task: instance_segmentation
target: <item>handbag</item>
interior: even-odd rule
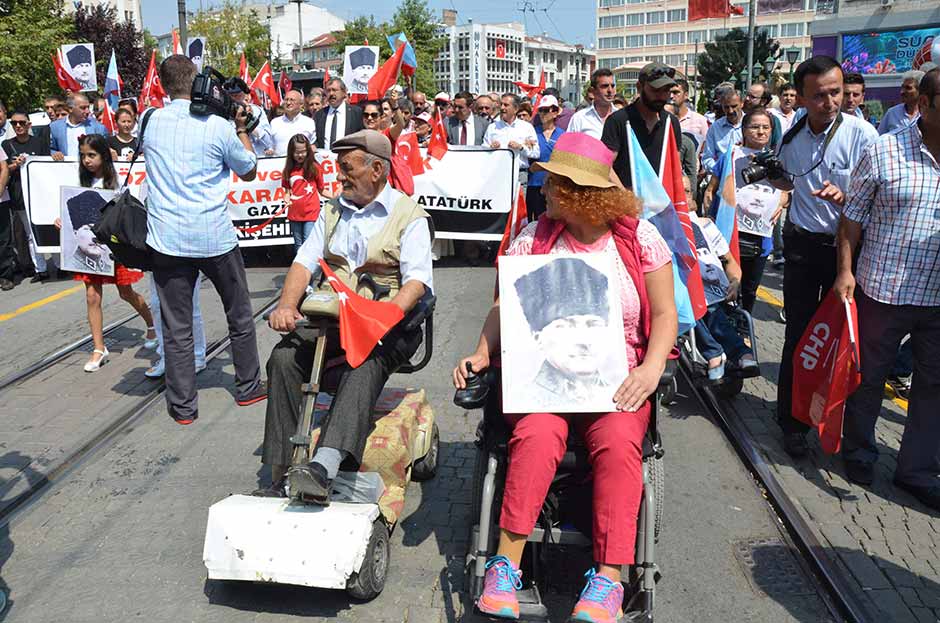
[[[147,244],[148,227],[146,206],[137,198],[132,195],[127,187],[132,171],[133,166],[143,146],[146,126],[155,109],[151,109],[143,115],[139,136],[140,144],[131,161],[122,191],[101,208],[102,216],[97,225],[92,230],[97,239],[106,243],[115,261],[123,266],[147,271],[153,269],[153,251]]]

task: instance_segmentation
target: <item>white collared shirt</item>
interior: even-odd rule
[[[465,122],[466,131],[467,145],[475,145],[475,130],[474,119],[475,115],[471,113],[466,121],[457,120],[457,144],[459,144],[460,133],[463,125]]]
[[[484,146],[490,146],[494,141],[500,143],[500,148],[507,149],[510,142],[517,142],[523,147],[515,152],[519,155],[519,169],[527,169],[529,165],[529,159],[536,159],[541,155],[537,136],[533,126],[528,122],[515,118],[512,123],[506,123],[501,117],[488,126],[484,136]],[[527,145],[527,141],[532,146]]]
[[[577,132],[584,133],[599,140],[601,139],[606,118],[602,118],[593,105],[589,107],[576,112],[571,118],[567,128],[567,132]],[[612,107],[609,116],[615,111]]]
[[[286,154],[289,142],[294,135],[301,134],[305,136],[312,145],[316,140],[316,125],[313,119],[299,113],[291,120],[286,114],[275,118],[271,122],[271,129],[273,137],[273,144],[274,154],[278,156]]]
[[[336,122],[336,141],[345,137],[346,125],[345,116],[346,118],[346,108],[347,104],[345,101],[337,108],[328,107],[324,128],[324,149],[330,149],[331,141],[331,131],[334,115],[337,117]]]
[[[352,271],[366,263],[369,239],[380,232],[402,194],[387,183],[372,202],[361,208],[350,203],[341,197],[339,201],[342,211],[330,242],[330,252],[346,259]],[[427,218],[420,218],[407,225],[402,235],[399,261],[403,284],[412,281],[419,281],[429,289],[433,291],[433,273],[431,253],[431,238]],[[325,210],[321,210],[311,233],[298,251],[294,260],[308,269],[317,278],[320,272],[319,261],[322,257],[324,248]]]
[[[79,153],[78,140],[80,136],[87,133],[87,128],[84,123],[76,125],[74,125],[67,117],[65,121],[67,132],[67,152],[63,155],[78,157]]]
[[[796,109],[791,109],[790,114],[788,115],[784,113],[778,108],[771,108],[767,110],[776,117],[780,121],[782,134],[785,134],[791,127],[797,116]]]

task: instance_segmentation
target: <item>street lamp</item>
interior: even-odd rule
[[[572,98],[578,102],[581,100],[581,79],[584,55],[583,52],[584,48],[582,44],[578,44],[575,46],[576,52],[576,89]]]
[[[739,74],[740,87],[743,92],[747,83],[749,72],[748,68],[743,68]]]
[[[768,80],[770,80],[773,71],[776,65],[776,59],[772,56],[769,55],[764,61],[763,67]]]
[[[794,47],[787,48],[785,52],[787,60],[790,66],[790,81],[792,84],[795,64],[799,57],[800,53],[800,49],[794,46]]]
[[[760,76],[762,72],[763,68],[759,63],[755,63],[752,69],[752,82]]]

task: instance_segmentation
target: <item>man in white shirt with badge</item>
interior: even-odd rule
[[[316,126],[313,119],[302,114],[303,104],[303,95],[295,90],[290,90],[285,94],[283,102],[284,108],[284,114],[271,120],[271,129],[273,136],[273,155],[281,156],[286,154],[289,141],[295,134],[303,134],[312,145],[316,143]]]
[[[508,93],[502,95],[500,99],[500,117],[488,126],[484,137],[483,144],[493,149],[507,148],[516,152],[518,158],[519,174],[519,183],[524,186],[527,182],[528,170],[530,159],[537,159],[540,154],[538,139],[533,126],[529,122],[517,119],[516,115],[521,104],[520,97]]]
[[[593,94],[593,105],[577,112],[572,116],[567,128],[567,132],[581,132],[600,140],[602,136],[604,124],[608,116],[614,112],[613,103],[616,93],[614,77],[610,69],[606,68],[601,68],[592,73],[589,92]]]

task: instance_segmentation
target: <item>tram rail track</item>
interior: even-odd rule
[[[11,490],[18,482],[18,477],[7,482],[0,492],[0,527],[7,525],[19,514],[27,510],[41,500],[44,495],[93,456],[112,445],[115,440],[138,420],[147,415],[162,397],[166,383],[162,381],[155,387],[105,423],[101,425],[76,447],[68,451],[63,459],[46,471],[42,477],[29,484],[26,490],[9,500],[3,499],[5,493]],[[231,341],[227,333],[223,337],[208,344],[206,356],[208,364],[230,346]],[[0,386],[0,391],[24,380],[48,368],[52,363],[40,366],[44,361],[16,374],[20,379]],[[251,317],[257,322],[277,305],[279,295],[266,301]],[[64,348],[45,359],[58,355],[58,361],[82,346],[74,346],[81,340],[68,346],[72,349],[63,354]],[[134,315],[108,326],[116,328],[137,315]]]
[[[761,488],[768,503],[776,514],[791,542],[800,552],[809,570],[815,577],[825,592],[825,602],[837,620],[855,623],[874,623],[883,619],[873,613],[853,596],[850,580],[827,552],[819,537],[801,513],[785,490],[742,423],[733,416],[729,416],[712,390],[694,382],[689,363],[684,357],[680,357],[680,371],[697,398],[722,429],[744,465]]]

